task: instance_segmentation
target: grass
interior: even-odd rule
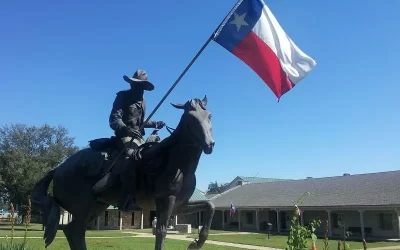
[[[208,240],[212,240],[216,241],[243,244],[261,246],[284,249],[286,246],[287,236],[280,236],[276,235],[272,236],[268,240],[266,234],[262,234],[252,233],[253,234],[223,235],[209,235]],[[400,243],[396,242],[385,242],[367,242],[368,248],[372,248],[392,246],[400,246]],[[364,243],[355,241],[347,241],[351,248],[352,249],[362,249]],[[329,240],[329,245],[330,249],[337,249],[337,240]],[[318,239],[316,243],[317,249],[323,249],[324,244],[322,239]],[[311,238],[309,241],[311,247]],[[195,237],[193,236],[187,236],[190,237]]]
[[[123,236],[127,236],[127,234],[124,234],[123,231],[115,230],[88,230],[86,234],[86,236],[91,237],[104,237]],[[28,226],[27,238],[28,237],[43,237],[44,231],[42,231],[42,225],[40,224],[32,224]],[[11,236],[11,228],[9,223],[2,222],[4,223],[0,223],[0,237]],[[23,225],[15,225],[14,228],[14,236],[17,237],[23,237],[25,233],[25,225],[21,224]],[[64,234],[62,230],[58,230],[56,237],[64,237]],[[130,234],[128,235],[132,236],[134,235]]]
[[[130,249],[145,250],[150,250],[154,249],[154,238],[111,238],[109,239],[86,239],[88,250],[126,250]],[[165,244],[165,250],[186,250],[190,242],[168,239],[166,239]],[[70,250],[66,239],[56,239],[46,250]],[[40,239],[28,239],[27,243],[36,250],[40,250],[45,249],[43,241]],[[201,250],[239,250],[239,248],[211,245],[206,244]],[[19,241],[15,240],[17,242]]]
[[[111,250],[140,249],[138,250],[154,249],[154,244],[155,238],[134,238],[136,232],[149,233],[152,229],[146,229],[142,230],[126,230],[122,231],[116,230],[88,230],[86,236],[89,237],[106,237],[104,238],[87,238],[86,241],[89,250]],[[27,238],[27,246],[28,246],[37,250],[44,249],[44,242],[42,239],[44,231],[42,231],[42,225],[38,224],[30,224],[28,228]],[[63,250],[70,250],[66,239],[62,231],[58,230],[56,237],[57,237],[51,245],[46,249]],[[190,242],[178,240],[166,239],[165,250],[186,249]],[[3,222],[0,223],[0,238],[1,236],[0,242],[5,241],[3,237],[7,236],[10,237],[11,233],[11,227],[9,222]],[[25,233],[25,225],[14,225],[14,237],[23,237]],[[211,245],[206,245],[201,249],[210,250],[227,250],[231,249],[235,250],[240,248],[227,247]],[[24,239],[14,239],[14,243],[22,243]],[[28,237],[41,237],[37,239]],[[116,237],[114,238],[105,238],[107,237]]]
[[[154,238],[131,238],[137,233],[151,233],[151,229],[137,229],[135,230],[88,230],[86,236],[89,237],[122,237],[120,238],[105,238],[101,239],[91,238],[87,238],[88,249],[97,249],[101,250],[106,249],[154,249]],[[278,236],[274,235],[267,239],[267,235],[254,233],[250,234],[222,235],[211,235],[216,234],[233,233],[230,231],[214,230],[210,230],[209,240],[242,244],[271,247],[275,248],[284,249],[286,245],[287,236]],[[44,243],[42,239],[43,233],[41,224],[31,224],[28,228],[28,237],[40,237],[40,239],[27,238],[28,246],[32,246],[36,249],[44,249]],[[68,245],[62,230],[58,230],[56,239],[48,249],[55,249],[60,250],[69,249]],[[168,239],[166,239],[166,250],[171,249],[186,249],[190,242]],[[368,248],[395,246],[400,246],[400,243],[392,242],[367,242]],[[0,237],[10,236],[10,224],[3,221],[0,225]],[[23,237],[25,232],[25,225],[14,225],[14,236],[19,237]],[[231,247],[222,247],[214,245],[207,245],[202,249],[213,249],[217,250],[236,249]],[[351,249],[362,249],[362,242],[348,241]],[[330,240],[329,245],[330,249],[337,249],[337,240]],[[192,228],[192,234],[187,234],[187,237],[193,238],[197,238],[198,230]],[[323,239],[318,239],[317,244],[317,249],[323,249]],[[22,242],[24,239],[15,239],[14,242]]]

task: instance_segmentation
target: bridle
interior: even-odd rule
[[[176,129],[173,128],[166,125],[165,127],[170,134],[171,136],[172,134]],[[151,134],[151,135],[155,135],[157,134],[160,129],[161,131],[161,129],[156,127]]]

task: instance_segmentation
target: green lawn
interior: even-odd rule
[[[88,230],[86,234],[86,236],[98,237],[107,236],[105,237],[122,236],[127,236],[127,234],[124,234],[123,231],[115,230]],[[44,231],[42,231],[42,225],[38,224],[33,224],[28,227],[28,231],[27,236],[30,237],[42,237],[44,233]],[[0,223],[0,237],[8,236],[9,238],[11,235],[11,228],[10,224],[6,223]],[[23,225],[17,225],[15,226],[14,227],[14,236],[20,237],[25,235],[25,226]],[[64,237],[64,234],[62,230],[58,230],[56,237]],[[129,236],[133,236],[135,234],[129,234]]]
[[[154,238],[114,238],[110,239],[86,239],[88,250],[150,250],[154,249]],[[186,250],[190,242],[176,240],[166,239],[165,248],[167,250]],[[69,250],[68,244],[66,239],[56,239],[46,250]],[[35,250],[44,250],[44,242],[40,239],[28,239],[28,245],[35,248]],[[206,244],[201,250],[240,250],[239,248],[218,246],[214,245],[210,245]]]
[[[266,234],[261,234],[251,233],[253,234],[231,235],[209,235],[208,239],[217,241],[244,244],[270,247],[284,249],[286,246],[287,236],[272,236],[268,240]],[[400,246],[400,243],[394,242],[373,242],[367,243],[368,248],[382,247],[393,246]],[[348,241],[348,243],[352,249],[362,249],[363,247],[362,242]],[[337,249],[337,240],[330,240],[329,245],[330,249]],[[316,245],[318,249],[323,249],[323,239],[318,239]],[[310,244],[311,247],[311,240],[309,240]],[[187,237],[193,237],[192,235]]]

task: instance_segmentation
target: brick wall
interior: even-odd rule
[[[106,210],[108,213],[108,225],[105,225],[106,218],[105,217],[105,211],[99,217],[99,221],[96,220],[91,222],[88,226],[88,229],[95,230],[98,228],[102,230],[120,230],[119,221],[119,214],[121,214],[122,219],[122,229],[140,229],[141,225],[141,212],[133,212],[133,226],[132,223],[132,213],[128,212],[121,212],[118,210]],[[192,228],[197,226],[197,214],[192,214],[185,216],[178,216],[178,224],[191,224]],[[151,223],[149,219],[150,217],[150,211],[155,210],[152,206],[147,206],[143,211],[143,228],[151,228]],[[99,228],[97,225],[99,222]]]
[[[98,217],[99,221],[96,220],[91,222],[88,226],[89,229],[95,230],[98,228],[101,230],[111,230],[115,229],[119,230],[120,228],[119,223],[121,215],[122,219],[122,229],[141,229],[141,212],[133,212],[135,213],[127,212],[121,212],[118,210],[107,210]],[[143,226],[145,229],[150,227],[149,219],[150,211],[144,209]],[[106,226],[106,211],[108,214],[108,222]],[[132,215],[133,217],[133,226],[132,223]],[[96,224],[99,223],[99,226]]]

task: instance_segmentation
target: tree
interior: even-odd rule
[[[215,182],[211,182],[209,183],[207,193],[210,194],[218,194],[223,192],[226,191],[227,187],[228,187],[229,183],[218,184],[218,183],[216,180]]]
[[[33,187],[36,182],[49,170],[56,167],[68,157],[77,151],[78,147],[74,145],[74,138],[69,136],[67,129],[62,126],[53,127],[47,124],[40,126],[30,126],[23,124],[13,124],[0,127],[0,198],[8,202],[12,202],[20,206],[27,201]]]

